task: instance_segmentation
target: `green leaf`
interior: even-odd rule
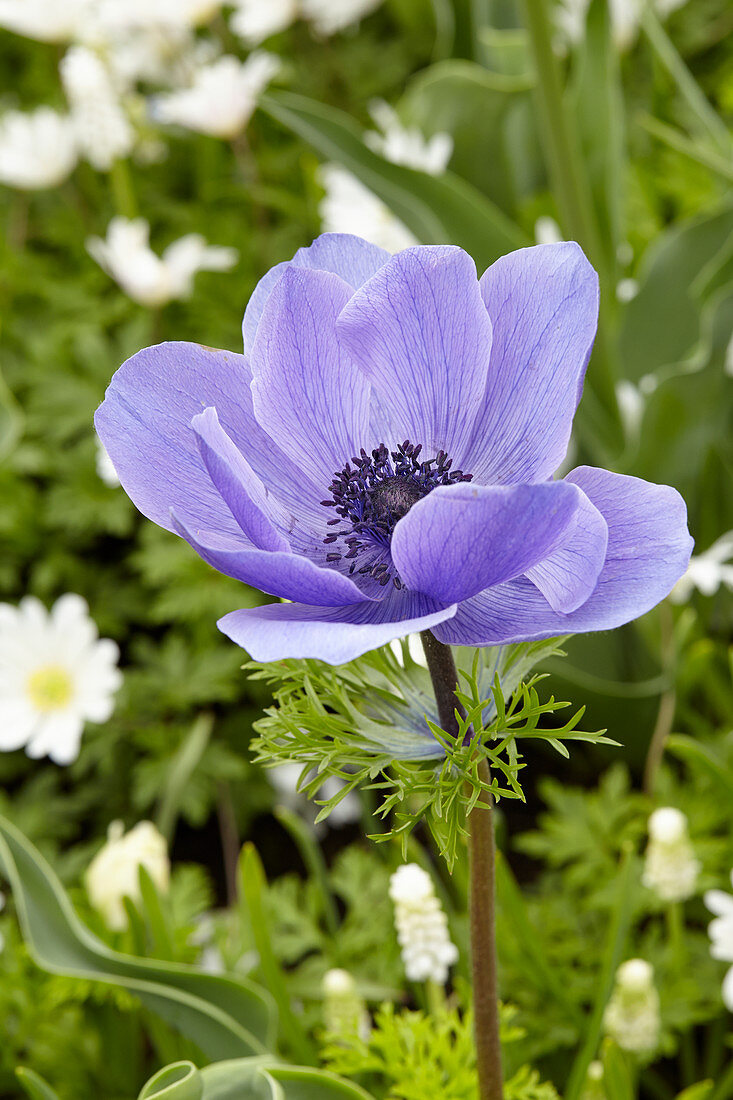
[[[41,1076],[31,1069],[26,1067],[17,1067],[15,1073],[17,1078],[30,1100],[59,1100],[58,1094]]]
[[[138,1100],[249,1100],[374,1100],[363,1088],[327,1071],[272,1063],[262,1056],[218,1062],[199,1071],[191,1062],[178,1062],[166,1067],[149,1080],[139,1095]],[[40,1093],[37,1100],[47,1100]]]
[[[615,1043],[609,1041],[604,1044],[603,1057],[603,1085],[608,1100],[635,1100],[635,1094],[627,1058]]]
[[[167,773],[167,780],[163,791],[157,816],[157,827],[170,843],[172,837],[181,802],[187,786],[203,755],[209,742],[213,726],[213,719],[211,715],[206,714],[198,717],[173,758]]]
[[[436,177],[388,162],[365,145],[361,129],[348,115],[331,107],[292,93],[270,92],[260,98],[260,106],[272,117],[307,141],[324,159],[337,161],[353,173],[387,205],[423,243],[457,244],[470,253],[482,271],[499,256],[531,242],[519,227],[469,183],[449,173]]]
[[[624,376],[636,382],[643,376],[668,365],[681,363],[692,352],[700,335],[700,307],[694,296],[694,282],[730,245],[730,239],[733,234],[733,207],[729,206],[712,214],[707,214],[677,225],[660,235],[644,256],[639,277],[640,286],[639,292],[625,309],[619,344],[619,361],[624,364]]]
[[[140,959],[113,951],[83,926],[56,876],[41,855],[8,820],[0,816],[0,869],[10,882],[28,949],[39,966],[51,972],[90,979],[125,987],[138,996],[145,1005],[190,1038],[212,1059],[264,1052],[272,1041],[275,1009],[265,991],[244,979],[205,974],[185,965]]]
[[[705,1080],[690,1086],[678,1094],[675,1100],[709,1100],[716,1083],[712,1080]]]
[[[183,1061],[165,1067],[153,1076],[145,1085],[139,1095],[138,1100],[149,1100],[154,1097],[169,1100],[201,1100],[204,1095],[204,1086],[201,1073],[191,1062]]]
[[[670,736],[667,742],[667,750],[692,767],[696,766],[709,775],[719,783],[723,791],[733,800],[733,773],[712,749],[690,736],[679,734],[675,734]]]

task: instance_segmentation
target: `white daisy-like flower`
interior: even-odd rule
[[[246,126],[256,106],[258,97],[280,68],[279,58],[264,51],[256,51],[243,62],[231,55],[225,55],[198,70],[189,88],[156,97],[152,105],[153,117],[160,122],[177,124],[192,130],[227,139],[235,138]]]
[[[616,383],[616,396],[620,415],[625,434],[628,440],[634,441],[638,438],[642,423],[646,406],[646,396],[641,389],[628,379],[622,379]]]
[[[319,207],[323,231],[355,234],[393,253],[418,244],[418,240],[399,218],[351,172],[337,164],[326,164],[320,167],[318,176],[325,193]],[[438,133],[428,140],[416,129],[403,127],[393,109],[384,102],[372,105],[372,114],[382,132],[370,132],[365,135],[366,144],[392,162],[436,175],[444,171],[451,156],[453,145],[451,135]]]
[[[99,56],[86,46],[76,45],[68,50],[60,63],[61,78],[70,105],[79,145],[89,162],[100,171],[108,171],[116,159],[127,157],[133,149],[135,137],[133,129],[123,107],[111,73]]]
[[[165,839],[150,821],[142,821],[125,834],[122,821],[115,821],[109,825],[107,841],[93,859],[86,871],[85,884],[91,904],[100,912],[111,929],[119,932],[127,927],[128,919],[123,900],[126,896],[136,903],[140,900],[139,868],[144,867],[159,890],[167,892],[170,876],[170,864]]]
[[[92,10],[95,0],[0,0],[0,26],[19,34],[39,41],[52,42],[64,42],[79,37],[85,22]]]
[[[663,900],[669,902],[678,902],[686,900],[694,894],[700,869],[700,863],[696,858],[689,839],[687,818],[681,811],[673,807],[662,807],[653,812],[648,821],[649,842],[645,853],[642,880],[644,886],[653,891]]]
[[[238,0],[230,21],[230,26],[233,32],[243,39],[246,44],[252,46],[258,45],[269,37],[284,30],[292,24],[299,16],[299,0]]]
[[[85,243],[89,253],[132,299],[147,307],[158,307],[173,299],[188,298],[192,292],[194,275],[200,270],[221,271],[228,270],[237,263],[238,253],[234,248],[208,245],[199,234],[189,234],[172,243],[158,256],[149,246],[150,225],[144,218],[129,219],[119,216],[112,219],[108,227],[106,238],[92,237]]]
[[[614,989],[605,1010],[603,1021],[605,1032],[612,1037],[621,1049],[640,1054],[649,1053],[657,1047],[661,1029],[661,1021],[659,997],[654,984],[654,970],[646,960],[636,958],[625,962],[617,969]]]
[[[286,762],[267,770],[267,776],[281,803],[288,808],[302,815],[315,814],[313,806],[308,799],[298,788],[298,782],[303,769],[302,765],[296,762]],[[350,791],[334,807],[329,814],[327,820],[315,827],[319,832],[328,824],[335,829],[358,821],[361,816],[361,803],[356,791]],[[320,801],[332,798],[342,790],[345,784],[334,776],[329,776],[324,781],[314,797]]]
[[[421,639],[419,633],[411,633],[404,639],[407,643],[409,657],[416,664],[426,668],[427,662]],[[403,656],[402,639],[395,639],[390,643],[390,647],[394,655],[400,664],[404,663]]]
[[[625,51],[631,47],[636,39],[641,18],[644,0],[609,0],[609,8],[613,41],[619,51]],[[555,9],[555,19],[561,41],[576,44],[584,40],[588,10],[590,6],[590,0],[560,0]],[[684,4],[687,0],[651,0],[658,16],[664,19]]]
[[[548,215],[538,217],[535,223],[535,240],[537,244],[553,244],[563,242],[563,238],[562,232],[556,220]]]
[[[733,895],[720,890],[710,890],[705,893],[704,899],[706,907],[716,916],[707,929],[711,940],[711,954],[714,958],[733,963]],[[727,1008],[733,1013],[733,965],[727,973],[723,983],[722,996]],[[733,886],[733,870],[730,877]]]
[[[336,33],[357,22],[381,5],[382,0],[300,0],[300,4],[302,17],[310,23],[317,34],[326,36]]]
[[[447,918],[435,893],[431,878],[418,864],[404,864],[391,875],[389,892],[395,908],[395,922],[405,971],[409,980],[417,982],[432,981],[443,985],[447,979],[449,967],[458,960],[458,950],[449,938]]]
[[[0,182],[22,190],[34,190],[58,186],[68,177],[77,163],[78,155],[75,127],[70,117],[47,107],[41,107],[31,112],[9,111],[0,120]]]
[[[706,596],[714,595],[722,584],[733,591],[733,531],[729,531],[716,540],[706,551],[692,557],[687,570],[674,587],[669,598],[676,603],[686,603],[696,589]]]
[[[11,751],[23,747],[31,758],[47,756],[57,764],[69,764],[77,757],[85,721],[104,722],[112,715],[115,694],[123,681],[118,667],[119,649],[113,641],[100,638],[85,601],[79,595],[67,594],[58,599],[49,613],[36,597],[26,596],[18,605],[0,604],[0,751]]]

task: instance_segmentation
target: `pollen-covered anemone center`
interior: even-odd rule
[[[407,440],[390,452],[383,442],[369,454],[363,449],[335,475],[330,486],[331,498],[321,502],[325,507],[334,508],[338,516],[327,523],[338,528],[322,540],[333,549],[326,553],[328,563],[349,562],[348,573],[372,577],[381,587],[391,582],[398,591],[403,585],[393,565],[390,552],[391,536],[398,521],[403,518],[414,504],[438,486],[470,481],[473,475],[451,470],[452,461],[442,449],[434,458],[420,461],[422,444],[413,445]]]
[[[28,678],[27,689],[32,703],[38,711],[47,712],[64,708],[71,699],[73,691],[73,684],[69,672],[61,665],[49,664],[36,669]]]

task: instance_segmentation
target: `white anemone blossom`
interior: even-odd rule
[[[639,1054],[649,1053],[656,1049],[660,1038],[661,1022],[659,997],[654,982],[654,972],[651,964],[639,957],[625,962],[618,967],[613,993],[606,1007],[603,1019],[604,1029],[621,1049]]]
[[[300,776],[303,770],[303,765],[296,762],[285,762],[268,770],[267,775],[280,803],[288,809],[307,817],[313,810],[313,806],[298,787]],[[355,791],[350,791],[333,807],[326,820],[315,826],[317,832],[322,831],[327,824],[335,829],[359,821],[361,814],[361,801]],[[338,794],[346,785],[335,776],[328,776],[316,793],[315,798],[322,802]]]
[[[714,958],[733,963],[733,895],[720,890],[709,890],[704,897],[705,905],[715,916],[708,929],[711,940],[711,954]],[[724,978],[722,994],[726,1007],[733,1013],[733,964]],[[731,883],[733,886],[733,872],[731,872]]]
[[[189,234],[172,243],[158,256],[149,246],[149,224],[144,218],[128,219],[118,215],[109,222],[106,238],[90,237],[85,245],[91,255],[131,298],[147,307],[159,307],[171,300],[189,297],[192,291],[194,275],[200,270],[222,271],[230,269],[237,261],[238,253],[234,248],[208,245],[199,234]]]
[[[23,36],[46,42],[60,42],[69,41],[80,36],[86,21],[90,16],[95,0],[0,0],[0,26]]]
[[[105,485],[112,488],[119,487],[121,483],[116,470],[108,453],[101,440],[96,435],[96,470],[98,475]]]
[[[676,603],[683,603],[688,601],[696,588],[705,596],[714,595],[722,584],[733,591],[733,530],[724,534],[705,551],[692,557],[687,570],[674,587],[669,598]]]
[[[48,755],[56,764],[69,764],[77,757],[85,721],[104,722],[112,715],[115,694],[123,681],[118,668],[119,649],[113,641],[100,638],[85,601],[79,595],[67,594],[58,599],[49,613],[36,597],[26,596],[18,607],[0,603],[0,751],[12,751],[24,746],[29,757],[38,758]]]
[[[71,118],[48,107],[40,107],[31,112],[9,111],[0,120],[0,182],[22,190],[33,190],[54,187],[63,182],[75,167],[78,158],[75,128]]]
[[[100,171],[108,171],[116,159],[127,157],[134,147],[135,135],[124,109],[110,71],[101,58],[88,46],[76,45],[68,50],[60,63],[61,78],[70,106],[80,148],[91,164]]]
[[[446,916],[436,895],[431,878],[418,864],[401,865],[391,876],[389,892],[395,908],[395,923],[407,979],[418,982],[429,981],[444,984],[447,979],[449,967],[458,960],[458,951],[450,939]]]
[[[122,821],[110,823],[107,841],[93,859],[86,871],[85,883],[90,902],[102,915],[106,923],[112,930],[121,931],[127,927],[128,921],[123,899],[127,897],[134,902],[140,901],[139,867],[144,867],[159,890],[165,892],[169,887],[170,866],[165,839],[150,821],[142,821],[125,834]]]
[[[662,807],[653,812],[648,821],[649,842],[645,853],[642,883],[664,901],[671,902],[683,901],[694,895],[701,864],[696,858],[689,839],[687,818],[681,811],[673,807]]]
[[[233,139],[245,128],[256,106],[258,97],[280,68],[279,59],[265,51],[256,51],[243,62],[232,55],[225,55],[197,70],[190,87],[155,97],[151,108],[156,121],[181,125],[188,129],[226,139]]]
[[[317,35],[326,36],[333,34],[357,22],[380,5],[383,0],[237,0],[230,24],[233,31],[249,45],[256,45],[272,35],[284,30],[300,18],[309,22]]]
[[[319,171],[319,180],[325,191],[319,210],[324,232],[349,233],[360,236],[392,253],[418,244],[416,237],[388,207],[351,172],[337,164],[324,164]],[[445,170],[452,154],[453,144],[450,135],[439,132],[427,140],[418,129],[403,126],[394,110],[385,103],[372,104],[372,115],[381,130],[366,133],[365,142],[391,162],[438,176]]]

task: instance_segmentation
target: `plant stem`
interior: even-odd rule
[[[495,935],[495,846],[492,797],[484,790],[468,816],[469,900],[474,1012],[474,1027],[479,1085],[479,1100],[504,1100],[499,1029],[497,965]],[[450,647],[438,641],[428,630],[421,637],[437,703],[440,723],[443,729],[454,736],[459,732],[456,711],[461,709],[455,695],[458,682],[456,666]],[[491,780],[488,765],[485,759],[479,763],[479,777],[486,785]]]

